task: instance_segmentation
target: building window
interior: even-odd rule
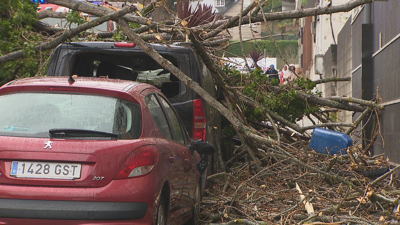
[[[225,0],[217,0],[216,6],[218,7],[225,6]]]

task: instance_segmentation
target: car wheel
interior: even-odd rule
[[[160,201],[158,208],[157,217],[157,225],[165,225],[167,224],[166,219],[167,221],[167,215],[165,203],[163,198],[161,198]]]
[[[197,225],[198,223],[198,215],[200,207],[201,195],[201,189],[200,185],[197,185],[195,193],[193,212],[193,216],[192,217],[185,225]]]

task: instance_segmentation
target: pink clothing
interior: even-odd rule
[[[286,80],[285,75],[288,71],[288,67],[289,66],[285,65],[282,70],[280,77],[280,84],[282,84],[286,83]]]

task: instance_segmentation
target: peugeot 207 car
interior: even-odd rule
[[[48,78],[29,78],[12,81],[0,87],[0,224],[164,224],[196,224],[196,209],[201,197],[202,183],[200,178],[207,165],[207,155],[212,154],[214,150],[213,146],[207,142],[191,140],[175,111],[164,95],[152,85],[136,82],[116,79],[79,77],[52,77]]]

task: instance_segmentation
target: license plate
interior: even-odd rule
[[[61,163],[39,162],[12,161],[12,163],[10,175],[20,178],[35,178],[58,179],[71,179],[71,180],[80,178],[81,174],[81,164],[67,163]]]

